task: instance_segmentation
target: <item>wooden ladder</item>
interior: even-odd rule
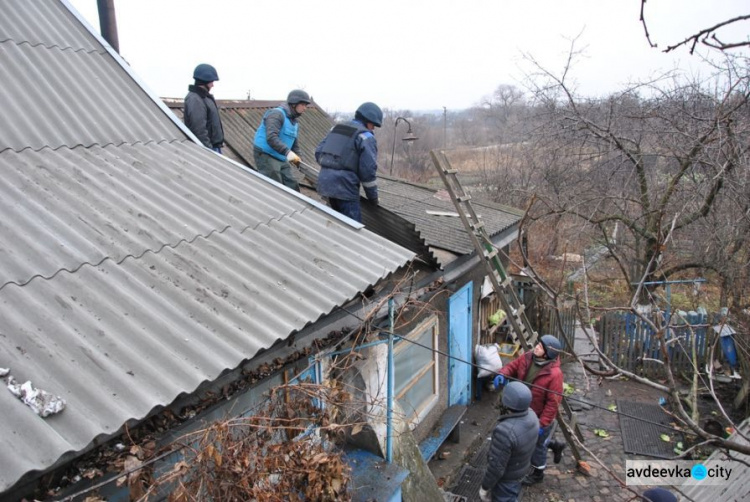
[[[471,238],[477,254],[481,259],[512,329],[510,331],[513,341],[525,350],[531,350],[536,343],[537,334],[532,328],[524,312],[525,306],[521,304],[512,285],[512,279],[507,273],[500,258],[498,249],[492,242],[482,222],[471,204],[471,196],[465,192],[456,175],[457,171],[451,168],[450,164],[442,151],[431,151],[431,155],[446,188],[467,231]]]
[[[499,250],[490,239],[483,223],[471,204],[471,196],[465,192],[457,177],[457,170],[453,169],[443,151],[432,150],[431,156],[449,195],[467,232],[471,239],[477,254],[482,260],[497,296],[506,314],[511,328],[510,333],[513,341],[519,345],[523,351],[532,350],[537,341],[538,335],[531,326],[512,284],[512,280],[506,271],[499,255]],[[565,397],[562,397],[562,407],[565,417],[558,408],[557,418],[564,436],[578,465],[581,466],[582,459],[576,443],[572,436],[574,433],[582,443],[583,437],[575,417]]]

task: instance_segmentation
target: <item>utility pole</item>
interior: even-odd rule
[[[443,149],[447,149],[447,109],[444,105],[443,122],[444,129],[443,140]]]

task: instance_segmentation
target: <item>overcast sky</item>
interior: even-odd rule
[[[206,61],[217,68],[220,78],[213,91],[218,99],[261,99],[284,99],[291,88],[304,88],[324,110],[350,112],[364,101],[373,101],[386,108],[405,110],[463,109],[475,104],[501,84],[519,85],[529,68],[522,55],[529,54],[553,71],[563,67],[571,39],[579,35],[578,46],[585,52],[572,71],[581,92],[590,96],[607,94],[621,88],[625,83],[676,67],[693,73],[702,69],[698,59],[683,49],[667,54],[649,47],[639,20],[641,0],[381,0],[372,3],[347,0],[285,0],[263,1],[241,0],[115,0],[120,52],[150,89],[162,97],[184,97],[195,65]],[[651,39],[662,49],[726,18],[750,14],[749,0],[648,0],[646,14]],[[68,0],[98,32],[97,0]],[[750,33],[750,22],[745,22],[731,33],[746,39]]]

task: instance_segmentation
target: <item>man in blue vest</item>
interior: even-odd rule
[[[258,129],[255,134],[253,151],[256,167],[260,173],[299,192],[299,184],[293,176],[290,163],[297,165],[301,162],[297,140],[299,129],[298,118],[304,113],[311,102],[310,96],[304,90],[294,90],[289,93],[286,103],[265,113]]]
[[[376,178],[377,162],[377,143],[373,132],[375,127],[381,127],[383,119],[383,112],[375,103],[365,102],[356,110],[354,120],[348,123],[335,125],[328,134],[316,148],[315,157],[321,168],[317,184],[317,194],[327,198],[331,207],[335,210],[358,222],[362,223],[360,201],[360,183],[364,189],[367,199],[374,205],[378,205],[378,191]]]
[[[194,70],[193,76],[195,83],[189,86],[189,91],[184,101],[184,121],[186,125],[201,142],[205,146],[220,153],[224,142],[224,135],[217,105],[214,98],[210,92],[214,85],[214,82],[219,80],[216,69],[208,64],[199,64]]]

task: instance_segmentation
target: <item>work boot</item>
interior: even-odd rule
[[[564,442],[556,441],[552,441],[548,444],[548,448],[552,451],[554,455],[553,459],[555,464],[559,464],[562,458],[562,453],[566,445]]]
[[[542,469],[532,468],[533,470],[525,476],[522,480],[522,485],[531,485],[539,483],[543,481],[544,475],[544,470]]]

